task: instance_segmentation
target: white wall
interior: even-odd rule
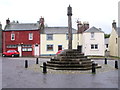
[[[104,33],[97,33],[97,31],[94,35],[94,39],[91,39],[91,33],[85,32],[87,33],[83,33],[83,51],[86,56],[89,55],[103,56],[104,56],[105,47],[104,44]],[[98,49],[96,50],[92,50],[91,48],[91,44],[98,44]]]

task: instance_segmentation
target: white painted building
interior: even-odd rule
[[[83,32],[83,40],[82,38],[83,44],[82,49],[84,50],[82,50],[86,57],[87,56],[104,56],[105,51],[104,40],[104,32],[99,29],[96,28],[96,27],[92,27]]]

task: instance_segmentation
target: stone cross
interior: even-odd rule
[[[69,4],[69,7],[67,9],[68,21],[68,49],[72,49],[72,22],[71,18],[72,14],[72,8]]]

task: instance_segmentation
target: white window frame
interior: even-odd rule
[[[13,32],[11,35],[11,40],[15,40],[15,34]]]
[[[98,50],[99,49],[99,45],[97,44],[91,44],[90,48],[92,49],[90,50]],[[93,49],[92,47],[93,45]],[[96,47],[97,45],[97,49]]]
[[[95,33],[93,32],[91,32],[91,39],[94,39]]]
[[[53,34],[47,34],[47,40],[53,40]]]
[[[29,33],[29,40],[33,40],[33,33]]]

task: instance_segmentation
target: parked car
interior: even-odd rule
[[[18,58],[20,53],[18,51],[14,50],[8,50],[7,52],[3,52],[2,56],[5,57],[5,56],[9,56],[13,57],[18,56]]]
[[[56,54],[57,55],[61,53],[62,53],[63,50],[59,50]]]

